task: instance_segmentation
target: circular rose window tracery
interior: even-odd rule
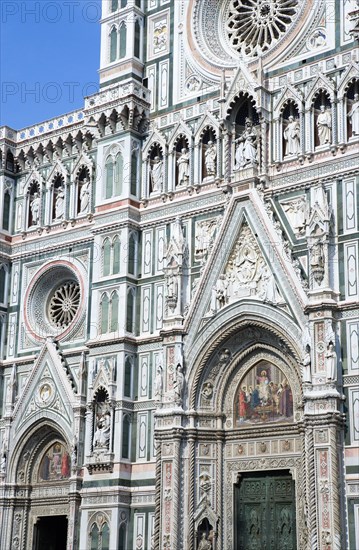
[[[293,20],[296,14],[298,5],[298,0],[231,0],[229,4],[226,26],[227,36],[232,47],[239,52],[243,52],[247,55],[253,56],[266,51],[282,37]]]
[[[70,325],[75,317],[79,307],[80,301],[80,288],[79,284],[73,281],[70,281],[62,284],[57,288],[50,299],[48,312],[50,321],[58,328],[64,328]]]

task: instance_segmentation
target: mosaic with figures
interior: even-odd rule
[[[290,386],[285,376],[281,370],[273,364],[266,362],[260,362],[249,371],[242,380],[237,391],[234,404],[235,420],[237,426],[270,422],[285,422],[293,420],[293,398]]]
[[[47,451],[41,461],[39,472],[39,481],[61,481],[70,477],[70,458],[69,454],[61,443],[55,442]]]

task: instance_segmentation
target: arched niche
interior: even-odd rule
[[[148,184],[149,194],[161,193],[164,189],[164,165],[163,152],[162,148],[158,143],[154,143],[151,148],[148,155],[149,163],[149,179]]]
[[[316,95],[313,104],[313,118],[314,140],[314,147],[321,147],[330,146],[333,140],[332,117],[332,111],[330,97],[329,93],[321,88]]]
[[[189,144],[186,136],[180,135],[177,140],[174,148],[175,176],[175,187],[188,187],[190,180],[190,161]]]
[[[300,116],[298,107],[294,100],[288,100],[283,107],[281,114],[281,119],[282,125],[281,129],[282,139],[282,158],[291,157],[299,155],[301,151],[301,139]]]
[[[76,214],[81,215],[88,213],[90,208],[90,194],[91,190],[90,188],[91,184],[90,179],[90,173],[88,168],[83,166],[79,169],[78,174],[76,178]]]
[[[347,136],[347,140],[355,139],[359,139],[359,80],[353,80],[347,89],[346,96],[346,114]]]
[[[92,447],[94,452],[98,452],[109,451],[111,448],[112,424],[112,414],[107,390],[100,386],[96,391],[93,400],[94,419],[93,420],[93,430]]]
[[[260,137],[259,122],[259,114],[256,108],[254,99],[248,95],[240,94],[237,99],[232,109],[230,119],[232,123],[234,132],[234,149],[233,153],[234,161],[234,170],[238,170],[257,165],[260,157],[259,152]]]
[[[36,226],[40,224],[40,209],[41,205],[40,190],[38,182],[33,181],[30,185],[28,189],[28,198],[27,227],[30,228]]]
[[[265,360],[259,360],[256,364],[250,367],[241,379],[234,395],[233,406],[233,427],[252,426],[256,426],[260,424],[291,422],[293,421],[293,395],[291,387],[286,375],[275,363]]]
[[[217,145],[216,134],[215,130],[211,127],[207,127],[204,131],[202,135],[201,142],[202,145],[201,150],[201,160],[202,180],[215,178],[217,171]]]
[[[61,175],[57,175],[53,181],[52,194],[52,221],[59,221],[64,218],[65,204],[65,195],[64,180]]]

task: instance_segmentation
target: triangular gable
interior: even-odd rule
[[[213,308],[214,295],[221,286],[221,281],[228,285],[223,291],[228,291],[231,269],[233,270],[231,296],[224,304],[218,306],[223,309],[236,301],[249,298],[268,303],[285,310],[298,324],[304,323],[303,309],[307,301],[307,297],[291,263],[286,255],[284,248],[278,241],[278,236],[262,204],[256,204],[253,200],[253,191],[248,194],[247,200],[233,198],[228,208],[220,230],[215,240],[211,254],[208,259],[185,321],[185,328],[191,340],[196,338],[196,334],[207,321],[218,313],[218,309]],[[241,248],[247,240],[249,246],[247,250]]]
[[[50,185],[51,187],[52,182],[56,175],[57,174],[59,174],[63,176],[65,181],[63,182],[66,183],[66,179],[68,175],[68,172],[64,165],[60,162],[62,161],[57,160],[47,177],[48,185]]]
[[[219,122],[211,113],[207,113],[203,120],[201,122],[199,126],[196,130],[195,144],[199,143],[202,137],[203,132],[208,128],[206,127],[211,127],[216,135],[216,136],[218,140],[219,128]]]
[[[335,85],[333,81],[322,74],[319,74],[309,90],[306,101],[306,109],[310,109],[314,98],[318,91],[323,90],[329,92],[330,100],[333,101],[335,100]]]
[[[347,92],[347,88],[353,79],[359,79],[359,64],[352,61],[343,74],[340,81],[338,88],[338,100],[341,100]]]
[[[189,128],[184,122],[183,120],[180,120],[172,130],[169,140],[169,148],[173,147],[180,134],[182,134],[189,139],[189,144],[192,136],[192,134]]]
[[[79,171],[83,166],[87,168],[89,171],[90,177],[93,175],[94,165],[93,161],[91,159],[86,153],[82,152],[73,167],[72,172],[75,176],[77,176]]]
[[[35,181],[39,184],[39,188],[41,188],[41,184],[42,186],[44,180],[42,176],[38,170],[34,169],[33,168],[26,178],[24,186],[24,194],[25,194],[29,191],[31,184]]]
[[[236,74],[235,75],[229,88],[225,94],[222,115],[225,119],[233,104],[238,96],[239,93],[246,94],[246,93],[253,97],[258,106],[259,100],[256,89],[260,88],[258,84],[254,79],[252,75],[248,69],[243,63],[239,62],[239,66]]]
[[[299,111],[303,110],[302,109],[303,98],[303,94],[293,86],[289,83],[282,92],[276,102],[274,108],[274,112],[275,116],[278,116],[281,110],[283,105],[290,99],[294,100],[298,107]]]
[[[13,426],[17,432],[25,422],[38,420],[39,416],[43,416],[47,410],[58,415],[71,426],[72,420],[72,411],[68,404],[74,402],[75,396],[72,385],[61,357],[53,340],[48,338],[45,342],[28,378],[24,388],[16,403],[13,414],[14,421]]]

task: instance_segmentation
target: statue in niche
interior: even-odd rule
[[[3,439],[1,451],[0,462],[0,474],[4,474],[6,473],[7,457],[7,444],[5,439]]]
[[[173,387],[174,385],[175,402],[179,404],[183,403],[182,402],[182,399],[184,387],[184,377],[182,365],[178,363],[176,368],[174,382]]]
[[[336,380],[337,362],[337,356],[335,351],[333,342],[331,340],[328,345],[326,355],[325,353],[326,365],[326,371],[327,379],[328,381],[332,381]]]
[[[198,550],[212,550],[212,546],[211,542],[207,539],[206,533],[203,533],[200,541],[198,546]]]
[[[76,434],[74,434],[71,449],[71,464],[73,469],[76,468],[77,464],[78,446],[78,440]]]
[[[30,204],[31,213],[32,217],[32,225],[37,225],[39,224],[40,206],[40,198],[38,192],[35,192]]]
[[[87,212],[89,207],[90,195],[90,180],[86,178],[82,181],[80,192],[80,212],[83,213]]]
[[[187,185],[189,181],[189,158],[190,160],[189,154],[186,148],[182,148],[180,157],[179,157],[177,161],[178,169],[178,186]]]
[[[161,192],[163,188],[163,162],[158,155],[154,159],[151,169],[150,174],[151,188],[151,192]]]
[[[154,394],[156,399],[158,400],[161,398],[163,390],[163,370],[161,365],[158,365],[155,379],[154,390]]]
[[[349,123],[351,124],[352,128],[352,132],[353,136],[358,136],[359,134],[359,95],[357,92],[354,96],[354,101],[351,109],[348,113]]]
[[[286,144],[286,148],[285,155],[296,155],[300,153],[300,125],[298,120],[297,120],[291,115],[288,119],[288,124],[283,133]]]
[[[214,176],[216,172],[216,161],[217,155],[216,148],[215,144],[211,141],[208,141],[208,145],[205,152],[205,159],[206,175],[209,176]]]
[[[55,219],[58,220],[62,219],[64,214],[64,202],[65,200],[64,189],[61,185],[61,187],[59,187],[56,193],[55,204]]]
[[[318,132],[319,144],[322,145],[330,144],[332,140],[332,118],[330,109],[326,109],[325,105],[320,105],[320,112],[317,119],[317,128]]]
[[[323,245],[320,241],[316,241],[313,245],[311,249],[311,257],[310,261],[311,271],[314,279],[319,285],[323,281],[325,269]]]
[[[109,449],[110,439],[110,434],[111,416],[109,410],[104,410],[106,411],[101,412],[97,419],[95,431],[93,441],[93,449]]]
[[[311,373],[311,356],[309,343],[306,347],[304,357],[302,362],[303,370],[303,382],[311,384],[312,380]]]
[[[253,166],[257,164],[257,132],[253,125],[251,118],[246,118],[245,123],[245,128],[241,135],[235,140],[236,147],[235,158],[235,169],[237,170],[243,168],[247,166]]]

